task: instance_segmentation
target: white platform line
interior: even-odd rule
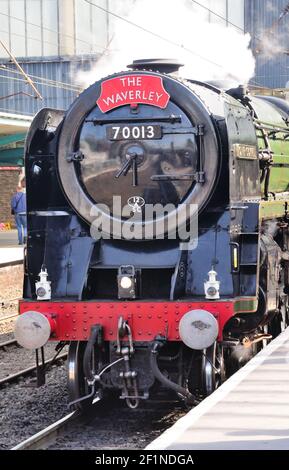
[[[76,412],[73,412],[68,415],[67,415],[58,421],[50,425],[36,434],[27,439],[19,444],[13,447],[11,450],[23,450],[29,448],[30,445],[35,444],[39,441],[43,439],[54,431],[56,431],[61,428],[74,417],[75,413]]]
[[[216,404],[220,402],[232,391],[250,374],[262,364],[272,353],[289,340],[289,327],[286,330],[267,346],[247,364],[230,378],[218,389],[193,409],[185,416],[179,420],[159,437],[147,446],[145,450],[165,450],[175,443],[182,434],[194,424],[205,414],[211,410]]]
[[[77,411],[73,411],[56,422],[53,423],[44,429],[17,445],[10,450],[24,450],[44,439],[52,433],[62,429],[65,425],[71,421],[76,419],[82,415]],[[100,399],[97,397],[93,399],[92,405],[95,405],[100,402]]]

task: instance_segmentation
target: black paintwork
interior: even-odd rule
[[[135,265],[139,283],[138,298],[142,300],[157,299],[204,299],[204,282],[212,266],[216,269],[221,285],[221,298],[256,297],[258,293],[259,258],[260,250],[259,204],[261,196],[258,159],[252,160],[235,158],[234,144],[257,146],[256,134],[249,109],[232,97],[211,86],[197,82],[183,83],[174,78],[163,76],[164,84],[171,97],[171,101],[165,110],[139,105],[136,115],[126,106],[102,115],[95,104],[100,91],[100,83],[95,84],[83,93],[67,112],[43,109],[34,119],[26,142],[26,168],[28,211],[27,269],[25,274],[24,297],[35,298],[35,282],[42,265],[46,265],[52,285],[52,299],[109,299],[117,302],[117,271],[120,265]],[[147,203],[179,203],[186,201],[200,204],[198,247],[193,251],[181,252],[178,240],[125,241],[103,239],[96,242],[90,235],[89,208],[95,203],[105,203],[111,208],[113,195],[121,195],[125,204],[131,196],[142,196]],[[135,119],[163,126],[164,135],[161,139],[132,142],[107,140],[105,120],[111,123],[121,119],[130,123]],[[125,163],[126,155],[131,152],[137,153],[138,186],[133,187],[132,170],[116,179],[115,175]],[[205,180],[155,181],[150,178],[155,175],[185,175],[197,172],[204,168]],[[236,271],[232,268],[232,246],[239,247],[240,265]],[[198,135],[198,125],[204,126],[204,138]],[[172,115],[181,117],[174,122],[167,118]]]
[[[79,148],[84,157],[80,164],[76,164],[80,181],[88,195],[94,203],[106,204],[112,212],[113,195],[120,195],[122,199],[122,208],[132,196],[142,196],[147,204],[180,204],[192,186],[192,181],[152,181],[151,177],[158,175],[176,175],[180,177],[190,174],[194,174],[198,168],[198,151],[194,127],[187,116],[173,103],[169,103],[168,107],[164,110],[140,104],[137,116],[131,115],[127,107],[118,108],[109,113],[109,120],[117,122],[121,119],[133,118],[142,118],[157,125],[162,125],[163,133],[162,139],[130,141],[111,141],[107,139],[107,125],[93,125],[94,120],[105,119],[99,109],[95,107],[81,126],[79,140]],[[117,172],[127,161],[127,156],[137,152],[137,164],[138,184],[134,187],[132,183],[132,170],[116,179]],[[181,122],[176,123],[162,122],[166,117],[171,115],[182,115]],[[115,212],[116,216],[121,217],[121,213]],[[186,133],[181,133],[185,127]]]

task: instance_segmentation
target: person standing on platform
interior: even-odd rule
[[[17,192],[13,196],[11,200],[11,212],[15,217],[15,221],[18,233],[18,245],[22,245],[26,243],[27,235],[27,226],[26,211],[27,213],[26,204],[26,194],[25,185],[22,180],[21,186],[17,186]]]

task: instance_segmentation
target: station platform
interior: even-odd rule
[[[246,365],[199,405],[182,418],[145,449],[150,450],[289,450],[289,327],[280,336],[273,341]]]
[[[17,232],[16,230],[12,230],[5,232],[0,232],[0,267],[3,267],[21,263],[23,260],[24,251],[24,247],[18,245]]]

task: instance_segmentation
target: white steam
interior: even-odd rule
[[[282,10],[275,0],[271,0],[266,3],[266,11],[271,13],[271,23],[267,28],[256,31],[255,40],[255,50],[256,54],[260,55],[263,61],[269,60],[279,55],[284,54],[288,55],[288,36],[289,32],[288,19],[288,13],[281,17]]]
[[[263,34],[260,34],[260,41],[258,41],[256,49],[256,53],[261,55],[263,59],[271,59],[275,57],[279,54],[285,53],[286,51],[284,47],[284,42],[280,36],[280,35],[276,36],[272,31],[268,31]],[[287,34],[288,36],[288,31]]]
[[[254,74],[255,62],[252,52],[249,47],[250,41],[250,34],[245,35],[233,27],[226,27],[226,25],[210,23],[206,20],[206,10],[202,9],[197,10],[194,3],[188,0],[129,0],[121,1],[121,14],[129,20],[146,29],[166,39],[158,38],[118,19],[110,19],[113,31],[112,39],[106,52],[91,72],[80,72],[77,78],[78,82],[86,86],[107,75],[123,70],[135,59],[158,58],[175,58],[185,64],[180,73],[184,77],[200,80],[225,79],[233,79],[241,83],[247,83]],[[110,1],[110,10],[119,13]],[[178,44],[173,46],[172,42]]]

